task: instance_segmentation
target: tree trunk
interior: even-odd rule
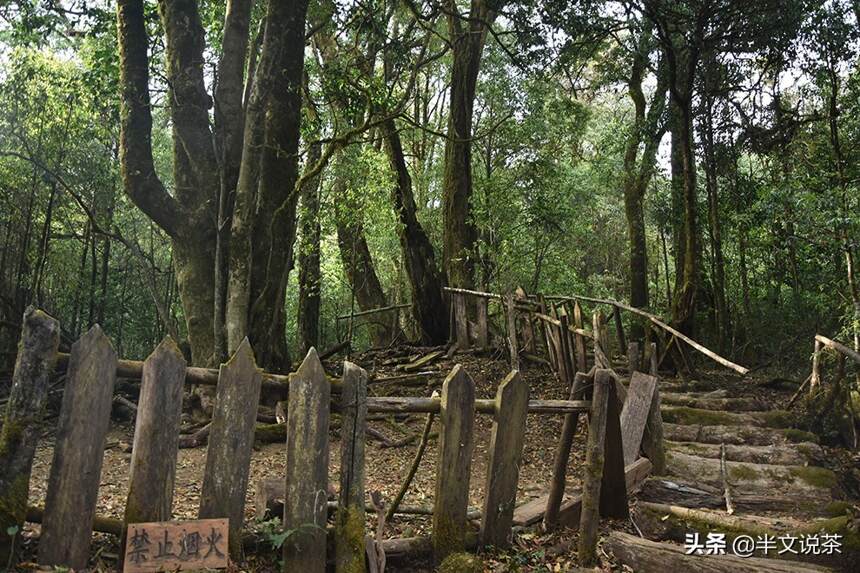
[[[642,85],[652,41],[651,28],[643,31],[638,43],[638,50],[634,57],[631,75],[628,81],[628,90],[635,107],[634,123],[628,136],[624,159],[625,176],[624,181],[624,200],[630,252],[630,306],[646,309],[649,305],[648,278],[648,264],[643,199],[653,172],[655,159],[659,144],[665,131],[662,120],[667,86],[667,78],[664,68],[665,59],[661,58],[657,73],[658,81],[651,105],[646,114],[646,101]],[[636,339],[643,339],[645,332],[644,325],[635,320],[631,334]],[[640,158],[639,146],[644,139],[646,144]]]
[[[393,119],[389,119],[384,125],[385,135],[385,146],[389,161],[397,179],[392,191],[394,207],[400,223],[398,231],[402,252],[411,288],[413,313],[420,329],[422,343],[428,345],[443,344],[448,337],[448,313],[442,311],[445,307],[442,290],[443,280],[436,266],[434,249],[418,219],[412,189],[412,183],[404,157],[401,141]]]
[[[717,164],[714,136],[713,119],[713,106],[711,97],[706,95],[707,99],[705,113],[703,135],[704,143],[706,186],[708,202],[708,212],[709,234],[711,253],[711,279],[714,296],[714,303],[716,318],[716,327],[719,353],[724,353],[726,349],[730,327],[725,287],[725,265],[722,242],[718,195]]]
[[[477,233],[472,221],[471,208],[472,181],[471,162],[471,145],[473,106],[481,56],[488,30],[496,16],[497,7],[490,8],[488,0],[472,0],[468,18],[461,15],[455,1],[446,0],[448,28],[453,54],[449,108],[448,135],[446,140],[443,182],[444,226],[443,237],[443,259],[449,285],[462,288],[474,288],[474,262]]]
[[[320,254],[320,174],[306,182],[302,190],[301,207],[299,214],[299,225],[302,232],[298,250],[299,270],[299,295],[297,325],[300,348],[300,355],[305,356],[310,348],[319,346],[319,328],[321,293]],[[309,150],[305,170],[319,162],[321,154],[321,144],[315,143]]]
[[[226,318],[228,352],[233,352],[246,336],[250,337],[260,366],[271,369],[287,369],[290,362],[286,343],[283,307],[288,276],[293,263],[292,249],[296,230],[296,207],[298,195],[295,186],[298,176],[298,152],[304,48],[304,31],[307,1],[298,0],[291,2],[270,2],[260,59],[256,69],[246,113],[243,153],[239,174],[231,233],[229,273]]]
[[[347,279],[353,291],[355,299],[362,310],[368,310],[387,306],[387,301],[374,267],[369,248],[364,235],[363,227],[360,223],[344,221],[337,221],[337,232],[339,248]],[[393,339],[403,337],[398,327],[392,329],[392,325],[386,321],[371,323],[371,337],[375,346],[388,346]],[[339,195],[345,191],[342,187]],[[336,183],[336,187],[343,185]]]

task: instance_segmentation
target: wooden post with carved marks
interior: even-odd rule
[[[216,398],[210,430],[199,514],[200,519],[229,517],[230,534],[229,538],[230,552],[235,560],[241,556],[241,534],[244,517],[245,502],[261,384],[261,371],[257,368],[251,345],[246,337],[228,362],[220,367]]]
[[[503,547],[508,546],[516,499],[519,470],[524,442],[526,417],[528,412],[529,387],[516,370],[507,376],[498,389],[495,401],[496,411],[491,435],[480,536],[482,544]]]
[[[72,346],[49,479],[39,547],[39,562],[43,565],[61,565],[76,569],[83,569],[87,566],[103,458],[104,444],[109,425],[117,362],[117,356],[109,340],[98,325],[94,326]]]
[[[0,431],[0,567],[9,562],[26,517],[30,479],[35,450],[41,435],[40,423],[46,406],[49,383],[54,367],[59,343],[60,327],[58,321],[41,311],[29,307],[24,314],[22,324],[21,343],[16,362],[3,425]],[[14,529],[15,533],[7,534]]]
[[[339,498],[335,526],[335,569],[337,573],[360,573],[365,571],[365,440],[367,419],[367,372],[351,362],[345,362],[342,379],[341,405],[341,453]]]
[[[440,436],[432,529],[432,540],[434,557],[439,563],[449,554],[464,550],[465,543],[471,460],[474,447],[474,434],[475,384],[459,363],[450,373],[443,384],[440,417],[442,428]]]
[[[331,387],[315,349],[311,348],[297,371],[290,388],[287,423],[286,476],[286,495],[284,511],[284,529],[292,532],[283,545],[283,572],[324,573],[326,568],[326,528],[329,450],[329,430]]]

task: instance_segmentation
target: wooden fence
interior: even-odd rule
[[[527,294],[521,287],[509,295],[446,287],[450,300],[449,310],[452,318],[451,340],[461,349],[488,347],[488,333],[491,329],[487,307],[490,301],[497,301],[504,319],[504,337],[510,353],[512,368],[518,368],[520,356],[530,359],[535,357],[539,337],[534,332],[543,332],[543,348],[552,367],[565,381],[572,377],[567,371],[568,364],[559,361],[559,355],[565,354],[565,343],[575,350],[573,366],[578,371],[586,372],[586,346],[590,344],[595,363],[609,369],[613,355],[627,353],[630,370],[649,369],[654,375],[670,353],[686,371],[693,371],[684,345],[743,376],[750,370],[721,356],[667,324],[655,315],[618,301],[576,295],[570,296]],[[623,311],[646,323],[644,349],[637,340],[629,342],[622,317]],[[589,331],[584,323],[582,301],[595,305]],[[609,321],[614,325],[614,342],[618,348],[612,349],[613,340],[609,335]],[[612,311],[605,317],[600,307],[609,307]],[[470,302],[476,310],[472,313],[467,312]],[[470,322],[469,315],[475,316],[475,322]]]
[[[368,412],[438,412],[441,420],[430,545],[437,561],[476,542],[497,545],[508,544],[513,527],[543,521],[548,528],[560,524],[581,526],[580,552],[585,560],[594,554],[598,516],[627,517],[627,490],[651,471],[651,461],[638,457],[643,436],[660,413],[655,379],[645,375],[631,380],[628,401],[620,408],[628,391],[610,369],[598,368],[576,373],[587,333],[579,327],[574,308],[574,326],[564,330],[565,316],[543,322],[557,329],[549,336],[556,362],[571,382],[570,400],[529,400],[529,388],[515,367],[500,385],[494,400],[476,399],[474,381],[459,364],[443,382],[441,398],[367,397],[368,373],[346,361],[340,380],[332,383],[313,348],[295,373],[281,376],[260,372],[247,339],[218,371],[188,367],[174,342],[168,337],[142,364],[118,359],[107,336],[96,325],[74,344],[67,359],[63,397],[44,510],[27,506],[27,489],[50,377],[57,363],[58,322],[40,311],[28,310],[23,323],[22,340],[0,442],[0,525],[19,530],[25,520],[42,521],[39,563],[81,569],[87,566],[94,527],[122,535],[127,524],[170,519],[171,514],[183,385],[191,382],[217,385],[199,508],[199,518],[229,517],[231,555],[241,556],[243,516],[260,391],[268,387],[288,398],[284,527],[292,533],[283,546],[284,571],[322,572],[333,556],[338,571],[364,570],[366,553],[372,562],[388,542],[370,541],[365,532],[365,437]],[[124,520],[119,523],[94,515],[115,379],[128,374],[139,376],[141,383]],[[528,414],[560,414],[565,417],[548,496],[518,507],[516,497],[526,418]],[[474,446],[474,417],[486,414],[494,417],[478,536],[469,533],[468,494]],[[341,418],[340,493],[335,512],[335,556],[326,555],[329,457],[329,413],[338,412]],[[564,500],[565,474],[577,421],[581,413],[588,413],[588,449],[582,495]],[[14,548],[14,538],[0,536],[0,558],[5,560]],[[395,540],[399,547],[427,547],[427,542],[420,540]],[[524,302],[508,297],[509,310]]]

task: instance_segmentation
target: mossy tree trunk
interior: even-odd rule
[[[471,204],[472,186],[471,153],[472,120],[477,78],[482,54],[488,30],[497,15],[498,3],[485,0],[472,0],[467,17],[461,14],[455,1],[447,0],[445,6],[449,36],[453,54],[449,108],[448,135],[446,140],[443,182],[444,225],[443,240],[443,259],[448,282],[453,287],[474,288],[474,262],[477,234],[472,218]]]
[[[448,313],[440,311],[446,307],[443,301],[443,278],[437,267],[434,248],[417,217],[417,210],[412,189],[412,182],[406,163],[400,137],[393,118],[384,123],[385,137],[385,146],[389,161],[396,176],[396,182],[392,190],[394,208],[400,223],[398,232],[402,253],[411,287],[413,314],[419,326],[422,343],[430,345],[444,344],[448,336]]]
[[[297,250],[299,263],[299,299],[297,320],[300,352],[305,355],[309,349],[319,345],[319,327],[321,298],[320,249],[321,228],[319,219],[320,205],[320,176],[316,176],[307,181],[301,191],[301,207],[299,212],[300,242]],[[310,148],[305,167],[314,165],[319,161],[321,154],[321,144],[314,144]]]
[[[650,53],[654,43],[651,25],[643,31],[639,40],[628,83],[629,94],[634,104],[635,116],[627,142],[624,158],[625,175],[624,182],[624,202],[627,221],[630,253],[630,300],[633,307],[644,308],[649,307],[648,263],[643,201],[650,180],[653,175],[656,153],[665,130],[663,118],[668,80],[665,68],[665,58],[661,57],[657,71],[658,83],[649,108],[642,87]],[[643,325],[636,322],[631,332],[634,339],[643,339],[645,332]],[[640,156],[639,150],[644,139],[644,148]]]

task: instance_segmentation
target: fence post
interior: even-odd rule
[[[600,310],[595,310],[593,314],[593,320],[592,320],[594,340],[594,356],[595,364],[599,369],[608,368],[611,366],[607,352],[607,345],[603,315]]]
[[[519,370],[519,351],[516,328],[516,318],[514,300],[514,296],[508,293],[505,297],[508,335],[508,342],[510,354],[511,366],[511,370]]]
[[[545,321],[541,320],[547,354],[551,367],[554,371],[558,371],[558,367],[554,344],[552,337],[551,325]],[[538,298],[539,311],[541,314],[548,315],[546,303],[544,295],[540,294],[539,293]]]
[[[524,346],[528,352],[534,354],[536,350],[533,327],[531,319],[531,313],[524,313],[521,317],[522,324],[523,342]],[[528,297],[526,291],[521,287],[517,287],[515,291],[515,298],[528,304]]]
[[[559,323],[560,321],[559,332],[560,361],[564,366],[564,372],[563,381],[567,388],[571,388],[575,377],[576,368],[569,328],[569,317],[563,305],[559,313]]]
[[[365,443],[367,408],[367,372],[351,362],[344,362],[341,397],[341,454],[339,500],[336,519],[335,546],[335,565],[337,573],[360,573],[365,571]]]
[[[657,384],[654,390],[650,408],[643,435],[642,444],[642,450],[647,458],[652,462],[652,473],[655,475],[661,475],[665,473],[666,467],[666,460],[660,397],[659,384]]]
[[[525,427],[528,410],[529,387],[516,370],[507,376],[498,389],[495,401],[495,414],[490,443],[485,492],[480,535],[482,544],[503,547],[508,545],[516,499],[518,476],[525,434]]]
[[[460,293],[454,293],[454,316],[456,328],[456,341],[459,350],[467,350],[470,345],[468,330],[468,318],[467,305],[464,294]]]
[[[600,369],[596,371],[595,376],[591,410],[588,427],[585,474],[583,483],[582,504],[580,519],[580,535],[578,545],[578,554],[580,565],[587,566],[595,561],[602,479],[604,471],[604,455],[608,413],[612,401],[611,390],[614,384],[608,371]]]
[[[442,391],[440,417],[442,428],[440,437],[432,528],[432,541],[435,560],[440,563],[448,554],[464,550],[465,545],[466,523],[468,503],[471,460],[474,447],[473,429],[474,425],[475,387],[474,382],[459,363],[454,368],[444,382]]]
[[[261,374],[256,365],[254,353],[246,337],[227,363],[220,366],[215,405],[210,429],[199,513],[199,518],[229,518],[229,544],[231,554],[235,560],[241,556],[241,534],[244,517],[244,511],[261,385]]]
[[[297,571],[303,573],[324,573],[326,564],[326,527],[329,451],[328,433],[329,429],[331,387],[315,349],[311,348],[297,372],[290,389],[287,419],[286,481],[286,496],[284,510],[284,529],[293,532],[283,545],[283,571],[287,573]]]
[[[650,353],[650,368],[649,368],[651,376],[657,377],[658,373],[658,359],[659,361],[657,346],[656,342],[649,343]]]
[[[146,360],[143,365],[130,468],[129,485],[123,524],[146,522],[165,521],[171,517],[183,389],[186,370],[186,361],[172,338],[168,335]],[[125,535],[120,541],[124,544]]]
[[[59,421],[57,425],[57,436],[48,484],[39,550],[39,562],[43,565],[64,565],[77,570],[87,567],[103,457],[105,437],[108,431],[116,372],[117,356],[109,340],[98,325],[94,326],[72,346]]]
[[[588,372],[585,337],[580,334],[576,334],[574,339],[577,358],[577,370],[581,372]],[[582,330],[584,326],[581,306],[578,301],[574,301],[573,310],[574,326],[578,329]]]
[[[810,396],[820,383],[820,375],[819,371],[820,357],[822,346],[820,342],[816,339],[814,342],[814,351],[812,359],[812,371],[810,381]]]
[[[483,297],[479,297],[476,299],[477,313],[476,317],[477,321],[476,335],[478,348],[484,350],[488,345],[488,299]]]
[[[554,455],[553,472],[550,484],[546,508],[544,514],[544,530],[551,530],[555,528],[558,522],[558,516],[565,489],[567,468],[573,441],[579,417],[579,413],[565,414],[561,436]],[[570,392],[570,400],[577,399],[589,381],[587,374],[582,372],[577,372],[574,378],[574,382]]]
[[[636,341],[628,343],[627,347],[628,369],[630,374],[640,369],[640,364],[641,360],[640,355],[640,344]]]
[[[619,399],[618,390],[625,388],[607,371],[606,376],[610,382],[606,424],[604,452],[603,451],[604,463],[600,496],[600,514],[605,517],[625,519],[629,517],[629,510],[626,487],[624,455],[620,422],[620,415],[621,405],[624,400]]]
[[[623,325],[623,321],[621,315],[621,308],[615,305],[614,310],[614,321],[616,329],[616,334],[618,339],[619,349],[620,349],[619,353],[623,351],[627,346],[627,342]]]
[[[41,435],[40,424],[46,402],[49,382],[56,358],[59,341],[60,324],[46,313],[29,307],[24,314],[22,324],[21,345],[16,361],[9,398],[6,409],[3,427],[0,431],[0,566],[5,566],[10,560],[26,516],[30,477],[35,450]],[[8,531],[15,528],[16,533],[9,535]]]

